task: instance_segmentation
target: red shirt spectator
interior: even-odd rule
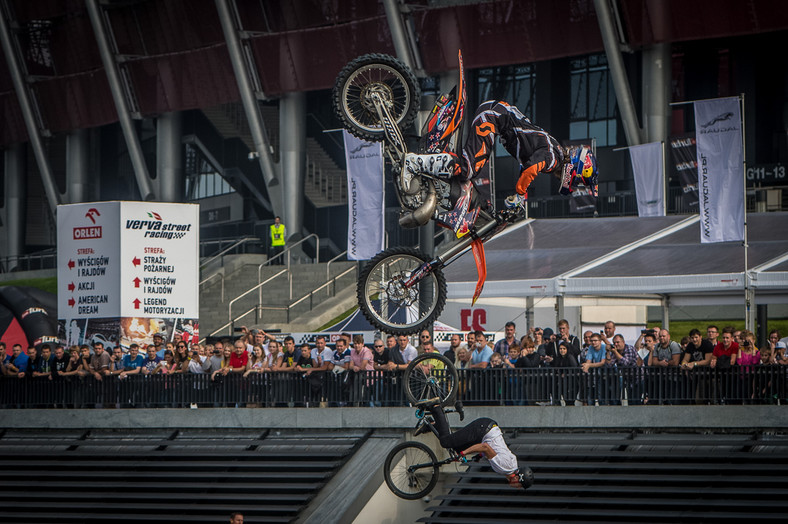
[[[244,371],[248,363],[249,355],[245,348],[245,344],[241,343],[242,344],[236,344],[236,349],[231,355],[229,363],[229,367],[234,370],[240,368]]]
[[[732,334],[723,330],[722,341],[716,344],[713,351],[713,356],[716,360],[716,367],[720,368],[733,366],[734,362],[739,351],[739,345],[735,342],[733,340]]]

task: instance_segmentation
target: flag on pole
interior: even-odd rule
[[[696,129],[696,138],[700,213],[701,243],[734,241],[744,241],[744,188],[742,128],[739,97],[730,97],[694,102]]]
[[[348,239],[347,256],[349,260],[365,260],[370,259],[384,248],[384,204],[383,161],[381,143],[363,141],[344,131],[345,154],[347,166],[348,208]]]
[[[657,142],[629,147],[630,157],[634,178],[639,217],[665,216],[665,208],[663,156],[662,144]]]

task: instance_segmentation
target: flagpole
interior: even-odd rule
[[[744,237],[744,275],[745,297],[745,328],[754,333],[755,331],[755,323],[752,314],[751,309],[753,298],[749,273],[748,262],[748,241],[747,208],[746,150],[745,115],[745,94],[741,93],[739,97],[740,103],[742,134],[742,159],[743,177]]]
[[[667,208],[668,188],[668,184],[666,168],[666,160],[665,145],[665,141],[660,141],[661,145],[662,161],[663,189],[663,216],[667,216]]]

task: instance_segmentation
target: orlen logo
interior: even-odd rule
[[[75,227],[73,230],[73,240],[84,239],[91,239],[102,238],[102,226],[91,226],[89,227]]]
[[[87,227],[75,227],[73,230],[73,240],[84,239],[91,239],[102,238],[102,226],[89,226]],[[101,216],[100,212],[95,208],[90,208],[85,215],[94,225],[96,222],[95,217]]]

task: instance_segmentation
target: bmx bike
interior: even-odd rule
[[[469,461],[452,449],[448,449],[449,457],[439,460],[433,450],[424,443],[416,441],[408,441],[399,444],[390,451],[385,460],[384,467],[384,477],[387,485],[394,494],[403,499],[414,500],[426,496],[437,484],[439,471],[442,466],[452,463],[467,465]],[[416,435],[430,431],[439,438],[430,416],[422,406],[425,400],[439,399],[441,406],[452,405],[457,397],[458,385],[458,373],[452,362],[439,353],[425,353],[410,362],[404,374],[404,391],[409,401],[414,405],[419,406],[416,411],[417,423],[414,429]],[[454,413],[456,409],[444,409],[444,413]],[[472,460],[478,460],[479,455]]]

